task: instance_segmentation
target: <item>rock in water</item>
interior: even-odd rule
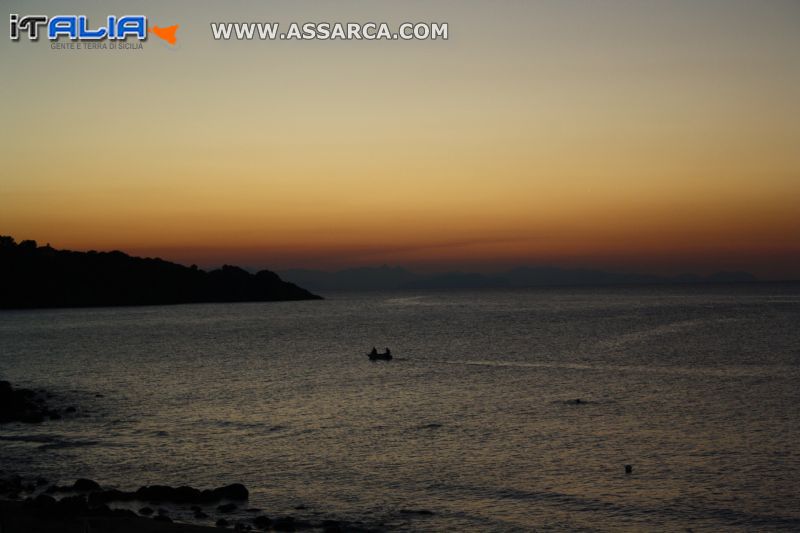
[[[99,490],[101,489],[100,485],[96,482],[89,479],[82,478],[77,480],[76,480],[72,487],[74,491],[79,492],[87,492]]]
[[[257,528],[265,530],[269,529],[272,522],[270,518],[264,515],[262,515],[257,517],[252,521]]]
[[[243,484],[235,483],[222,487],[218,488],[213,491],[220,499],[243,500],[247,500],[249,497],[249,493],[247,489]]]

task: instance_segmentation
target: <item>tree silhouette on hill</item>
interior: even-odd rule
[[[213,302],[247,302],[322,299],[302,288],[284,281],[276,273],[266,270],[252,274],[238,267],[226,265],[219,269],[207,272],[194,266],[188,267],[156,258],[133,257],[119,251],[106,252],[57,250],[49,246],[38,246],[35,241],[27,240],[18,243],[10,236],[0,236],[0,308],[81,307],[147,305]]]

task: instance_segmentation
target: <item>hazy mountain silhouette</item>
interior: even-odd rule
[[[0,236],[0,308],[78,307],[144,305],[213,302],[240,302],[321,299],[299,286],[283,281],[276,273],[266,270],[252,274],[238,267],[226,265],[219,269],[207,272],[194,266],[188,267],[155,258],[132,257],[122,252],[77,252],[37,246],[37,242],[28,240],[17,244],[12,237]]]
[[[317,291],[344,290],[446,289],[451,288],[521,288],[543,286],[592,286],[638,284],[730,283],[744,283],[757,281],[756,277],[746,272],[722,272],[706,276],[687,274],[670,277],[631,273],[622,273],[588,269],[569,269],[550,266],[518,267],[495,275],[463,272],[453,272],[430,275],[419,274],[401,267],[382,266],[350,269],[333,272],[303,269],[292,269],[279,272],[283,278]]]
[[[328,272],[305,269],[293,269],[279,272],[283,278],[303,286],[314,286],[316,291],[333,290],[374,290],[395,289],[403,287],[419,279],[418,275],[400,267],[390,267],[385,265],[378,267],[368,267],[347,269],[335,272]]]

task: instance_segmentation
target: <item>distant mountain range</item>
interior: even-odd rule
[[[670,277],[630,273],[622,273],[588,269],[571,269],[548,266],[519,267],[497,274],[486,274],[462,272],[452,272],[430,275],[420,274],[401,267],[380,266],[348,269],[332,272],[303,269],[291,269],[278,272],[284,279],[316,291],[349,290],[445,289],[468,288],[518,288],[548,286],[592,286],[638,284],[742,283],[749,283],[758,281],[754,275],[746,272],[720,272],[707,276],[686,274]]]
[[[213,302],[242,302],[321,299],[305,289],[284,281],[274,272],[264,270],[252,274],[238,267],[226,265],[221,268],[207,272],[196,267],[188,267],[155,258],[132,257],[120,251],[104,252],[79,252],[55,249],[49,246],[38,246],[36,242],[29,240],[17,244],[12,237],[0,236],[0,308],[82,307],[105,306],[150,305]]]

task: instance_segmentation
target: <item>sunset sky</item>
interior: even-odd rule
[[[763,278],[800,278],[800,3],[794,0],[532,1],[275,1],[124,2],[11,0],[3,3],[9,14],[85,14],[98,22],[110,14],[144,14],[157,26],[180,24],[175,47],[151,37],[141,51],[52,51],[48,42],[1,39],[0,117],[0,233],[71,249],[116,249],[207,266],[229,263],[272,268],[333,268],[388,263],[424,269],[494,269],[523,264],[552,264],[662,273],[748,270]],[[450,40],[428,42],[341,42],[213,41],[209,25],[211,21],[449,22]]]

